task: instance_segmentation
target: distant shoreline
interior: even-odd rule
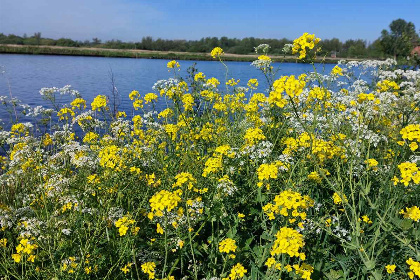
[[[157,59],[180,60],[189,60],[210,61],[214,60],[209,53],[178,52],[164,51],[134,50],[94,48],[76,47],[46,46],[11,45],[0,45],[0,53],[11,54],[57,55],[78,56],[114,57],[125,58],[138,58]],[[256,55],[243,55],[227,53],[223,55],[223,61],[237,61],[250,62],[256,60],[258,56]],[[335,64],[340,60],[362,60],[364,59],[350,58],[330,58],[318,57],[315,62],[318,63],[330,63]],[[291,62],[300,63],[295,56],[280,56],[270,55],[270,58],[275,62]]]

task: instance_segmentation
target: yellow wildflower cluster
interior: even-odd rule
[[[168,108],[164,110],[158,114],[158,118],[160,119],[161,118],[167,118],[173,115],[173,110],[169,108]]]
[[[258,178],[259,180],[258,187],[262,187],[264,179],[265,180],[269,180],[270,178],[275,179],[277,179],[278,169],[281,164],[280,162],[274,162],[276,163],[266,164],[261,164],[257,170]]]
[[[312,180],[318,183],[321,183],[322,182],[322,178],[319,174],[318,172],[314,171],[309,174],[308,175],[308,179]]]
[[[406,209],[404,212],[403,208],[400,212],[400,214],[403,214],[405,219],[410,219],[417,222],[420,220],[420,211],[419,207],[415,206],[414,206],[410,208],[406,207]]]
[[[74,117],[75,115],[74,111],[72,109],[68,108],[63,108],[57,113],[57,117],[58,116],[60,120],[65,120],[63,119],[67,120],[71,117]]]
[[[181,97],[184,93],[189,91],[188,84],[184,81],[182,81],[171,87],[169,88],[160,90],[160,95],[162,96],[164,95],[171,99],[177,98]]]
[[[205,163],[205,167],[202,174],[203,177],[207,177],[210,173],[214,173],[221,169],[223,166],[223,157],[220,155],[215,155],[217,156],[210,157]]]
[[[174,68],[179,68],[180,66],[180,65],[177,61],[173,60],[167,63],[167,68],[173,69]]]
[[[415,261],[411,258],[410,258],[405,262],[409,265],[410,271],[409,273],[408,271],[408,275],[410,279],[414,279],[414,276],[420,277],[420,262],[417,262]]]
[[[412,151],[416,151],[418,149],[420,142],[420,125],[418,124],[409,124],[400,131],[401,136],[402,134],[402,139],[405,139],[411,142],[409,145],[409,146]]]
[[[212,85],[215,89],[219,84],[220,86],[220,83],[218,79],[213,77],[211,78],[209,78],[206,83],[209,85]]]
[[[244,277],[247,272],[247,270],[239,263],[238,263],[231,269],[230,273],[227,278],[222,278],[222,280],[234,280],[239,279]]]
[[[19,263],[25,255],[27,257],[26,261],[34,262],[36,256],[34,252],[38,247],[39,246],[35,244],[27,238],[22,238],[16,248],[16,254],[12,254],[12,256],[13,260],[17,263]]]
[[[137,90],[133,90],[129,95],[130,100],[132,100],[140,98],[140,95],[138,91]]]
[[[290,98],[294,98],[297,97],[302,93],[306,83],[303,78],[306,76],[300,75],[297,80],[294,75],[290,75],[292,76],[284,76],[277,80],[273,83],[273,90],[274,91],[270,92],[270,96],[272,95],[276,95],[276,96],[283,93],[284,91]],[[269,100],[270,102],[270,98],[269,96]]]
[[[343,69],[341,68],[337,65],[332,69],[331,74],[335,76],[343,76],[343,72],[342,74]]]
[[[145,262],[147,263],[143,263],[141,266],[142,271],[146,274],[148,274],[149,279],[154,279],[155,277],[155,272],[156,264],[153,262]]]
[[[265,140],[266,138],[263,132],[260,128],[248,128],[245,133],[244,140],[245,138],[246,144],[246,145],[251,146],[255,145],[256,144],[261,140]]]
[[[211,52],[211,56],[214,58],[218,57],[219,58],[220,56],[224,54],[223,49],[219,47],[215,47]]]
[[[375,171],[379,169],[377,168],[378,164],[378,161],[376,159],[370,158],[371,159],[367,159],[365,162],[367,165],[369,170],[370,169],[371,169]]]
[[[78,203],[68,202],[64,204],[61,208],[61,212],[63,213],[67,211],[67,210],[71,210],[72,209],[76,210],[76,209],[78,205]]]
[[[134,263],[128,263],[123,267],[122,266],[121,271],[125,274],[126,274],[130,271],[131,267],[133,264]]]
[[[168,191],[164,190],[159,191],[161,192],[155,193],[149,201],[151,209],[151,211],[148,215],[149,219],[152,220],[154,216],[161,217],[164,215],[164,211],[170,212],[171,211],[176,207],[181,200],[180,194],[181,195],[182,194],[182,190],[177,190],[173,192]]]
[[[134,227],[131,225],[134,225],[136,221],[135,220],[130,218],[130,216],[126,215],[116,221],[115,224],[115,225],[118,229],[120,237],[121,236],[127,235],[126,234],[130,227],[132,228],[132,231],[133,235],[136,235],[139,229],[139,227]]]
[[[148,93],[144,96],[145,104],[151,103],[152,101],[156,101],[158,97],[155,93]]]
[[[64,261],[62,265],[61,270],[63,272],[67,272],[69,274],[73,274],[75,273],[75,269],[79,266],[79,263],[76,262],[76,258],[74,257],[70,257]]]
[[[315,99],[320,100],[329,99],[331,95],[331,93],[324,88],[321,88],[316,86],[316,87],[311,88],[311,89],[309,92],[307,101],[309,102]]]
[[[314,269],[311,265],[304,263],[303,262],[300,266],[297,264],[293,265],[293,267],[295,270],[295,274],[300,276],[301,279],[310,280],[311,280],[311,276],[314,270]]]
[[[342,204],[344,200],[345,204],[346,202],[347,204],[348,200],[345,194],[340,194],[336,192],[334,192],[333,197],[334,204]]]
[[[191,111],[193,110],[194,102],[194,98],[191,94],[187,93],[189,94],[184,94],[182,97],[183,106],[185,111]]]
[[[252,89],[257,89],[257,88],[259,84],[257,79],[250,79],[247,84],[248,87]]]
[[[304,133],[300,134],[296,139],[291,137],[285,138],[282,143],[286,145],[286,147],[283,151],[283,154],[289,155],[293,152],[298,150],[300,147],[305,148],[311,148],[312,154],[316,155],[322,164],[327,159],[331,159],[335,156],[339,156],[343,159],[345,157],[343,148],[335,145],[332,141],[326,141],[322,139],[316,138],[315,135],[304,132]]]
[[[86,143],[92,143],[99,138],[99,135],[97,133],[93,132],[90,132],[86,133],[83,139],[83,142]]]
[[[299,251],[304,245],[303,235],[297,231],[291,228],[286,227],[282,227],[276,234],[276,239],[270,253],[274,256],[282,254],[287,254],[291,257],[298,257],[303,260],[306,258],[304,253]]]
[[[7,239],[5,238],[1,238],[0,241],[0,247],[1,247],[5,248],[7,245]]]
[[[368,224],[372,224],[373,223],[367,215],[365,215],[361,217],[361,220],[366,223]]]
[[[107,104],[107,100],[106,96],[102,95],[97,95],[99,96],[96,96],[91,104],[92,110],[94,111],[98,110],[98,111],[103,108],[106,108]]]
[[[224,253],[226,253],[235,252],[236,248],[237,250],[236,241],[230,238],[227,238],[223,240],[219,243],[219,252]]]
[[[294,222],[296,217],[300,217],[302,220],[306,220],[306,210],[314,205],[314,201],[308,196],[303,196],[299,193],[291,190],[286,190],[277,195],[274,199],[274,204],[270,203],[263,207],[264,212],[269,218],[271,220],[275,219],[275,214],[279,214],[286,217],[291,217],[289,221]]]
[[[371,93],[367,94],[365,93],[360,93],[358,96],[358,102],[361,103],[369,101],[374,101],[375,99],[375,95]]]
[[[106,146],[99,151],[99,162],[102,167],[107,168],[119,170],[123,163],[121,158],[119,154],[119,148],[115,145],[109,145],[111,146]]]
[[[76,98],[69,104],[72,106],[72,110],[75,110],[77,108],[81,110],[86,109],[86,100],[85,100],[82,98]]]
[[[206,76],[201,72],[198,72],[198,73],[194,75],[194,81],[204,80]]]
[[[399,90],[400,88],[396,82],[387,80],[382,80],[384,81],[379,81],[376,86],[377,86],[377,92],[386,92],[390,90],[388,89],[395,90]]]
[[[27,127],[22,123],[18,123],[13,125],[12,125],[11,129],[11,133],[12,137],[21,136],[27,136],[29,135],[29,131]]]
[[[293,43],[292,53],[295,54],[299,52],[299,59],[303,59],[305,58],[307,54],[307,50],[312,50],[321,40],[320,38],[316,38],[314,34],[310,34],[305,32],[302,36],[294,40]]]
[[[395,185],[398,182],[402,183],[406,186],[408,186],[411,181],[413,181],[413,183],[418,184],[420,183],[420,173],[416,163],[408,162],[404,162],[397,166],[398,167],[401,173],[401,179],[396,179],[394,182]]]
[[[397,265],[386,265],[385,268],[386,269],[388,274],[391,274],[395,272],[396,266]]]
[[[191,190],[196,182],[196,180],[191,173],[187,172],[183,172],[178,174],[175,176],[176,181],[172,186],[173,188],[177,187],[181,188],[182,186],[186,185],[189,190]]]

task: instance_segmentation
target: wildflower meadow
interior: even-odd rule
[[[172,61],[167,64],[168,79],[156,82],[148,94],[134,90],[128,95],[133,104],[130,111],[114,111],[109,97],[98,95],[89,105],[80,93],[70,88],[44,88],[40,92],[52,105],[48,108],[25,108],[33,116],[34,122],[20,122],[15,110],[21,105],[14,98],[0,97],[4,107],[11,115],[11,123],[0,131],[0,279],[157,279],[161,280],[312,279],[420,279],[420,130],[420,70],[399,67],[394,60],[378,61],[341,61],[328,73],[321,73],[313,62],[321,39],[306,33],[284,48],[300,60],[314,65],[313,72],[280,77],[269,56],[269,45],[261,45],[255,49],[259,56],[250,67],[256,67],[264,74],[265,80],[240,81],[231,76],[223,60],[224,50],[216,47],[210,54],[226,67],[225,80],[218,80],[192,68],[186,78],[178,75],[183,63]],[[58,95],[68,95],[72,100],[70,104],[56,103]],[[157,100],[166,100],[165,110],[155,111]]]

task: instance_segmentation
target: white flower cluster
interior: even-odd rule
[[[47,97],[51,97],[52,96],[56,93],[58,93],[61,95],[65,95],[80,96],[80,95],[79,91],[72,89],[71,90],[71,85],[67,85],[61,88],[54,87],[46,88],[41,88],[40,92],[39,90],[40,95]]]

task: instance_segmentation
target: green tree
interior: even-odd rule
[[[418,35],[415,30],[415,25],[411,22],[407,22],[402,19],[393,20],[389,26],[390,31],[384,29],[381,33],[380,42],[382,48],[385,54],[394,56],[395,59],[408,56],[413,47],[413,43],[418,40]]]
[[[36,32],[35,34],[34,32],[33,38],[35,39],[36,45],[40,45],[41,37],[41,32]]]

